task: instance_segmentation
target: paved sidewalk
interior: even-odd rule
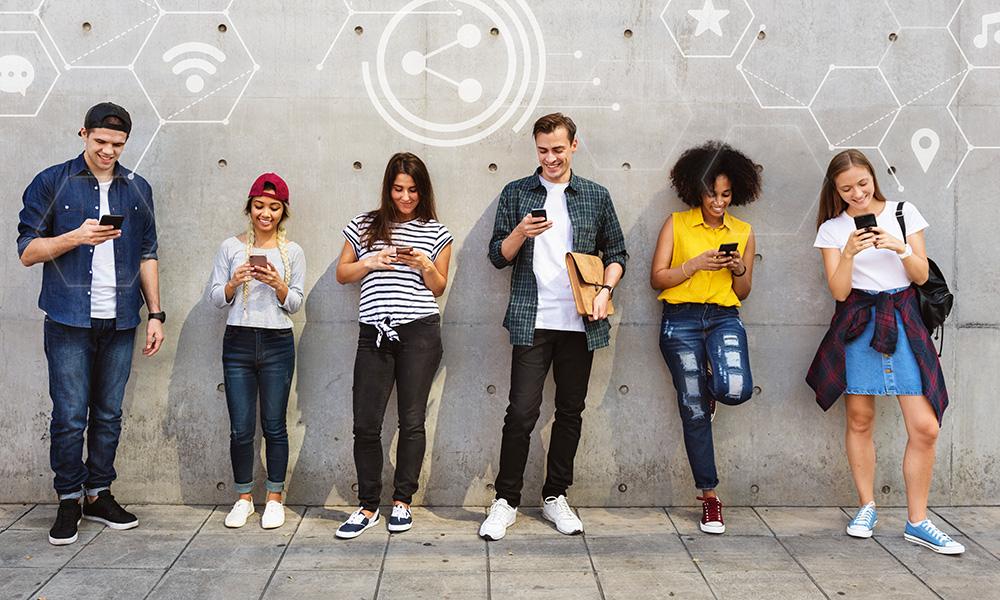
[[[726,507],[727,534],[712,537],[697,530],[699,511],[693,508],[580,509],[587,534],[570,537],[558,535],[537,509],[524,509],[504,540],[487,544],[476,536],[483,508],[415,508],[415,529],[392,537],[381,527],[349,542],[335,539],[333,533],[350,509],[343,507],[289,507],[285,526],[267,533],[259,527],[259,512],[240,530],[227,530],[222,523],[229,507],[146,505],[128,507],[140,517],[140,528],[120,533],[84,520],[77,544],[61,547],[49,546],[46,535],[56,513],[54,505],[0,505],[0,599],[75,598],[180,600],[312,598],[499,599],[763,599],[850,599],[999,598],[1000,588],[1000,508],[935,508],[932,518],[968,548],[962,557],[940,556],[902,540],[904,509],[880,509],[875,538],[859,541],[843,534],[850,515],[841,508]]]

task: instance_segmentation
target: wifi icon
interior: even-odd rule
[[[190,93],[197,93],[203,90],[205,85],[205,79],[203,75],[214,75],[217,71],[216,65],[202,56],[213,59],[219,63],[226,61],[226,55],[217,47],[201,42],[186,42],[174,46],[166,51],[162,57],[163,62],[170,63],[182,55],[187,54],[203,55],[184,58],[176,62],[172,68],[173,74],[178,75],[189,73],[185,81],[185,86]]]

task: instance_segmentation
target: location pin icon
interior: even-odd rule
[[[927,128],[921,128],[914,133],[911,139],[911,146],[914,153],[924,172],[927,173],[930,167],[933,162],[940,147],[940,140],[939,136],[934,130]]]

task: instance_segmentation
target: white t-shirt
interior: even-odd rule
[[[873,291],[885,291],[909,286],[911,282],[899,257],[895,251],[888,249],[867,248],[855,256],[852,274],[852,288]],[[815,248],[836,248],[842,251],[851,234],[856,228],[853,217],[844,212],[837,216],[828,220],[821,225],[814,243]],[[902,231],[895,215],[898,202],[886,201],[884,209],[876,218],[878,226],[897,239],[902,239]],[[903,215],[906,225],[908,236],[928,228],[928,224],[913,204],[906,201],[903,208]]]
[[[544,207],[547,213],[547,219],[554,223],[549,230],[534,238],[533,269],[536,281],[538,300],[535,329],[585,332],[584,323],[577,310],[566,267],[565,254],[572,251],[573,229],[570,221],[565,192],[569,183],[556,184],[538,176],[547,193]]]
[[[91,318],[104,319],[116,319],[116,298],[117,286],[114,247],[115,241],[110,240],[95,246],[92,258],[91,313]],[[113,181],[99,182],[100,202],[98,213],[102,216],[110,213],[109,202],[109,191]]]

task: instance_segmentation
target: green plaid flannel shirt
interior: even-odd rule
[[[493,232],[488,251],[491,262],[498,269],[513,265],[509,302],[503,325],[509,331],[511,344],[517,346],[529,346],[533,344],[537,307],[537,289],[533,266],[533,239],[526,240],[513,261],[506,260],[501,252],[501,244],[530,210],[543,208],[546,198],[546,191],[539,179],[540,167],[533,176],[508,183],[500,194]],[[618,262],[624,271],[628,257],[622,231],[608,190],[600,185],[572,174],[566,191],[567,207],[573,231],[573,251],[600,256],[605,266]],[[592,322],[581,316],[584,321],[589,351],[608,346],[610,325],[607,319]]]

